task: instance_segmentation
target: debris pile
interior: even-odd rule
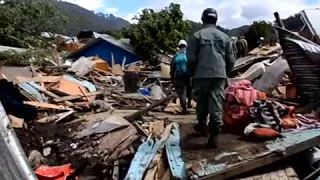
[[[0,71],[2,76],[1,85],[1,101],[4,106],[19,139],[31,165],[34,169],[37,176],[44,172],[45,166],[53,167],[71,164],[72,173],[70,173],[72,177],[85,176],[93,176],[98,178],[115,176],[119,178],[119,173],[123,175],[123,168],[128,168],[133,157],[142,140],[160,138],[165,128],[164,121],[149,121],[154,118],[148,114],[151,110],[163,111],[175,94],[166,94],[161,91],[162,95],[159,99],[157,93],[152,93],[152,86],[159,84],[158,79],[154,77],[150,71],[144,71],[145,64],[129,65],[127,69],[117,65],[109,66],[107,62],[95,57],[82,57],[69,66],[25,67],[1,67]],[[132,73],[137,77],[136,82],[132,82]],[[129,77],[128,83],[126,80],[128,73]],[[133,88],[136,93],[131,93]]]
[[[78,41],[66,42],[64,38],[57,39],[58,49],[68,51],[67,59],[62,63],[55,63],[50,61],[50,65],[39,67],[30,66],[24,67],[16,67],[4,66],[0,67],[0,100],[27,156],[30,165],[39,179],[51,178],[56,179],[76,178],[99,179],[162,179],[215,178],[219,179],[232,178],[265,165],[252,163],[253,160],[270,156],[269,165],[275,161],[311,147],[304,145],[301,150],[294,149],[297,144],[320,137],[319,133],[313,130],[320,127],[319,116],[316,112],[320,96],[317,54],[320,54],[319,46],[279,27],[281,44],[260,46],[248,53],[248,56],[237,59],[225,90],[223,138],[215,151],[200,148],[205,137],[192,139],[194,121],[196,117],[192,108],[189,115],[179,115],[181,108],[172,87],[170,76],[170,56],[161,56],[160,71],[154,71],[155,68],[144,62],[136,61],[137,57],[131,49],[118,44],[108,36],[93,33],[92,38],[84,37]],[[106,46],[97,48],[115,52],[100,52],[93,50],[95,46]],[[116,53],[114,46],[121,47],[121,53]],[[285,163],[285,169],[294,170]],[[283,154],[280,159],[274,153]],[[291,172],[292,177],[297,177],[295,172]],[[258,139],[260,143],[250,142]],[[284,137],[289,134],[293,139]],[[300,137],[298,133],[307,133]],[[196,103],[192,102],[194,108]],[[248,162],[248,166],[243,162]]]

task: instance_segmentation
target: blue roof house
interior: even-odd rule
[[[76,59],[80,58],[82,56],[87,57],[94,56],[98,56],[102,59],[108,62],[109,65],[113,64],[112,63],[112,55],[113,53],[115,64],[122,64],[123,59],[126,58],[126,60],[125,64],[128,64],[139,61],[140,59],[134,51],[132,47],[127,44],[117,40],[107,35],[105,36],[101,36],[96,39],[94,39],[84,46],[76,51],[68,55],[67,58]]]

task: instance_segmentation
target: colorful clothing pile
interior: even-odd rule
[[[253,119],[255,123],[260,124],[266,125],[271,128],[281,132],[282,128],[281,123],[281,118],[288,114],[289,114],[289,108],[286,107],[280,103],[274,101],[262,100],[258,100],[254,102],[254,104],[249,108],[250,115]]]
[[[301,114],[297,114],[296,117],[297,125],[296,129],[302,130],[303,129],[309,129],[316,128],[320,128],[320,122],[318,120],[309,118],[306,117]]]
[[[235,81],[231,83],[231,84],[225,91],[225,95],[226,105],[225,103],[226,110],[231,116],[233,119],[238,120],[249,116],[249,108],[254,102],[256,100],[265,98],[265,94],[253,88],[251,82],[247,80],[238,80],[240,81]]]
[[[292,130],[300,129],[320,128],[320,123],[316,120],[307,118],[300,114],[294,113],[294,108],[283,105],[279,102],[266,100],[256,100],[249,110],[250,114],[254,122],[249,124],[244,130],[244,134],[248,136],[253,136],[257,138],[274,138],[278,137],[283,130],[289,131]]]

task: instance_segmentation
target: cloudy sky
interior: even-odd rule
[[[273,12],[278,11],[283,18],[298,12],[303,9],[320,8],[320,0],[64,0],[66,1],[77,4],[87,9],[105,13],[110,13],[123,18],[129,21],[144,8],[160,9],[170,4],[170,2],[179,3],[186,18],[200,23],[201,14],[204,8],[210,7],[214,8],[218,11],[219,17],[218,24],[226,28],[233,28],[252,23],[255,20],[273,20]]]

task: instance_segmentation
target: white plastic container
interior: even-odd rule
[[[171,78],[170,75],[170,65],[168,64],[162,63],[160,64],[161,72],[161,77],[164,78],[169,78],[167,79]]]

